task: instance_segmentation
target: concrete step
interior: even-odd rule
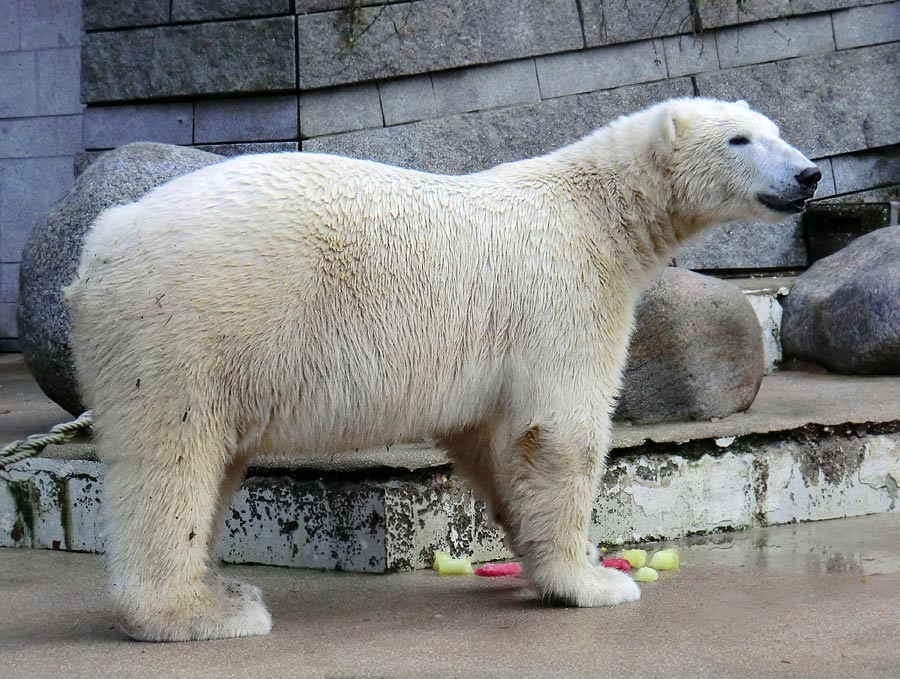
[[[615,427],[612,459],[594,503],[590,538],[597,543],[617,544],[763,526],[897,511],[900,476],[900,378],[864,378],[784,372],[768,376],[751,410],[718,421]],[[451,470],[442,451],[421,443],[329,458],[261,458],[234,499],[224,531],[221,554],[226,561],[382,573],[428,567],[434,548],[485,560],[508,557],[499,532],[487,521],[483,505]],[[102,468],[89,442],[49,448],[46,454],[0,474],[0,545],[102,552],[99,515]]]

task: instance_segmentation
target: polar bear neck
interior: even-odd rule
[[[575,143],[532,161],[523,161],[557,177],[555,193],[575,205],[583,220],[597,229],[597,238],[612,246],[616,257],[637,283],[642,283],[655,271],[667,264],[687,240],[710,225],[696,214],[680,207],[672,189],[661,152],[658,112],[650,109],[618,120]]]

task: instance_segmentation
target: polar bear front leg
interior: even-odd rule
[[[544,600],[549,603],[587,607],[615,605],[636,600],[640,597],[639,588],[629,576],[613,569],[598,568],[593,565],[587,538],[587,529],[593,496],[606,452],[605,447],[592,443],[591,435],[584,435],[585,429],[574,423],[557,422],[534,427],[516,440],[512,458],[512,473],[508,488],[511,536],[526,573]]]
[[[137,640],[172,641],[224,638],[264,634],[271,630],[271,618],[256,587],[223,577],[215,572],[213,550],[217,537],[216,516],[224,483],[232,487],[244,468],[229,466],[222,442],[200,427],[145,428],[132,421],[125,425],[120,422],[116,438],[101,436],[101,456],[105,458],[104,501],[107,558],[111,597],[121,629]]]

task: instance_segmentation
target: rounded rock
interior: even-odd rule
[[[646,423],[666,421],[701,420],[727,416],[747,409],[755,397],[765,373],[764,347],[760,325],[752,306],[738,287],[726,281],[677,268],[667,268],[640,298],[636,311],[635,331],[632,337],[622,390],[615,419]]]
[[[69,341],[70,322],[69,311],[61,290],[73,280],[82,248],[83,236],[97,216],[105,209],[135,201],[148,191],[173,179],[222,160],[221,156],[186,147],[144,142],[127,145],[104,154],[87,167],[60,201],[36,223],[23,251],[20,272],[20,298],[18,314],[19,339],[26,362],[42,390],[58,404],[75,415],[85,410],[79,395]]]
[[[846,374],[900,374],[900,235],[900,226],[882,228],[856,239],[839,251],[818,261],[798,277],[784,303],[781,335],[785,357],[816,363],[834,372]]]

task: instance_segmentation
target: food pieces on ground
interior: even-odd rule
[[[622,557],[630,563],[632,568],[639,569],[645,566],[647,562],[647,554],[646,550],[640,549],[633,549],[631,550],[623,550]]]
[[[679,568],[679,555],[677,549],[665,549],[654,553],[648,565],[657,570],[675,570]]]
[[[469,575],[473,573],[473,569],[469,558],[453,558],[446,552],[435,550],[434,557],[433,567],[441,576],[448,575]]]
[[[638,569],[633,576],[634,580],[640,582],[655,582],[659,577],[659,573],[654,569],[646,566]]]
[[[488,577],[515,576],[520,574],[521,570],[519,563],[515,562],[509,562],[507,563],[487,563],[475,568],[474,573],[479,576]]]
[[[614,557],[607,557],[602,560],[600,564],[602,567],[611,568],[625,572],[631,571],[631,564],[627,559]]]

